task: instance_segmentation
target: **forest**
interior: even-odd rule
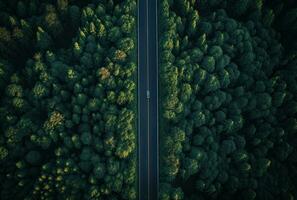
[[[83,1],[65,0],[0,0],[0,167],[0,199],[5,200],[19,199],[32,200],[36,199],[40,200],[111,199],[109,200],[126,199],[137,199],[136,174],[137,167],[136,142],[136,71],[137,67],[136,50],[136,0],[87,0]]]
[[[137,129],[139,124],[138,89],[139,71],[138,48],[138,26],[139,19],[138,0],[0,0],[0,200],[142,200],[147,198],[139,195],[139,182],[138,178],[139,165],[138,140],[141,134]],[[297,200],[297,1],[291,0],[158,0],[158,26],[159,77],[155,77],[159,84],[159,113],[155,114],[159,121],[159,156],[153,159],[159,159],[159,200]]]
[[[297,95],[297,8],[296,1],[282,0],[161,0],[159,8],[159,40],[160,58],[159,62],[160,84],[160,188],[160,200],[209,200],[213,199],[226,200],[240,199],[247,200],[293,200],[297,198],[297,136]]]

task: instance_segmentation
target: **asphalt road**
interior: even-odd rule
[[[139,0],[138,3],[138,151],[138,157],[139,165],[138,172],[139,194],[139,200],[158,200],[158,177],[159,179],[158,170],[158,130],[158,52],[157,11],[157,0]]]
[[[147,57],[148,53],[147,42],[148,35],[147,30],[147,0],[139,0],[138,3],[138,163],[138,190],[139,200],[148,200],[148,167],[148,125],[148,108],[149,102],[147,98],[148,82],[148,74]]]
[[[158,180],[159,176],[158,171],[158,165],[159,161],[158,152],[159,154],[158,145],[158,33],[157,26],[158,28],[157,17],[157,0],[149,0],[148,7],[148,41],[149,57],[148,61],[149,71],[149,89],[150,93],[149,106],[149,163],[149,194],[150,200],[154,200],[158,199]]]

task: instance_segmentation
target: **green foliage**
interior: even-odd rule
[[[1,160],[5,159],[8,155],[8,150],[5,148],[4,147],[0,147],[0,160]]]
[[[160,59],[160,134],[160,199],[260,199],[293,199],[297,197],[296,178],[296,160],[292,158],[296,151],[297,143],[295,135],[297,129],[296,110],[296,40],[293,35],[296,35],[296,3],[289,1],[277,1],[273,2],[262,0],[212,0],[208,1],[174,0],[162,0],[159,7],[160,21],[159,45]],[[175,134],[176,130],[185,133],[183,140],[176,140]],[[179,190],[180,195],[172,195],[174,190]]]
[[[30,0],[26,1],[0,1],[0,91],[2,95],[0,102],[0,180],[0,199],[6,200],[11,199],[132,199],[137,199],[136,180],[137,171],[136,164],[136,81],[137,60],[135,52],[136,46],[136,0],[118,1],[111,0],[78,2],[69,0],[43,1]]]
[[[30,151],[26,156],[25,158],[28,163],[32,165],[36,165],[40,163],[39,162],[41,161],[41,156],[39,152],[35,151]]]

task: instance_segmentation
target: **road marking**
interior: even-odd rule
[[[155,31],[156,37],[156,61],[157,75],[156,79],[157,87],[156,86],[157,105],[156,111],[157,117],[156,125],[157,125],[156,131],[157,136],[156,140],[157,140],[157,161],[157,198],[159,198],[159,54],[158,50],[159,46],[158,29],[159,24],[158,23],[158,12],[159,14],[158,3],[160,1],[156,0],[155,8],[156,10],[155,22],[156,26],[156,33]]]
[[[148,111],[147,114],[148,124],[147,139],[148,145],[147,143],[148,154],[147,158],[148,158],[147,166],[148,172],[147,170],[148,178],[148,196],[148,200],[150,200],[150,164],[150,143],[149,145],[150,137],[150,116],[149,118],[150,111],[149,102],[147,102],[147,107]],[[150,87],[149,80],[150,75],[149,66],[149,23],[149,8],[148,1],[150,0],[146,0],[146,14],[147,36],[146,46],[147,48],[147,67],[146,65],[147,71],[147,91],[148,91]]]

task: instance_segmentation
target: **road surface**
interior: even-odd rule
[[[139,0],[138,3],[138,149],[138,154],[139,166],[138,170],[139,196],[139,200],[158,200],[158,177],[159,179],[158,170],[158,129],[158,55],[157,15],[157,0]]]

